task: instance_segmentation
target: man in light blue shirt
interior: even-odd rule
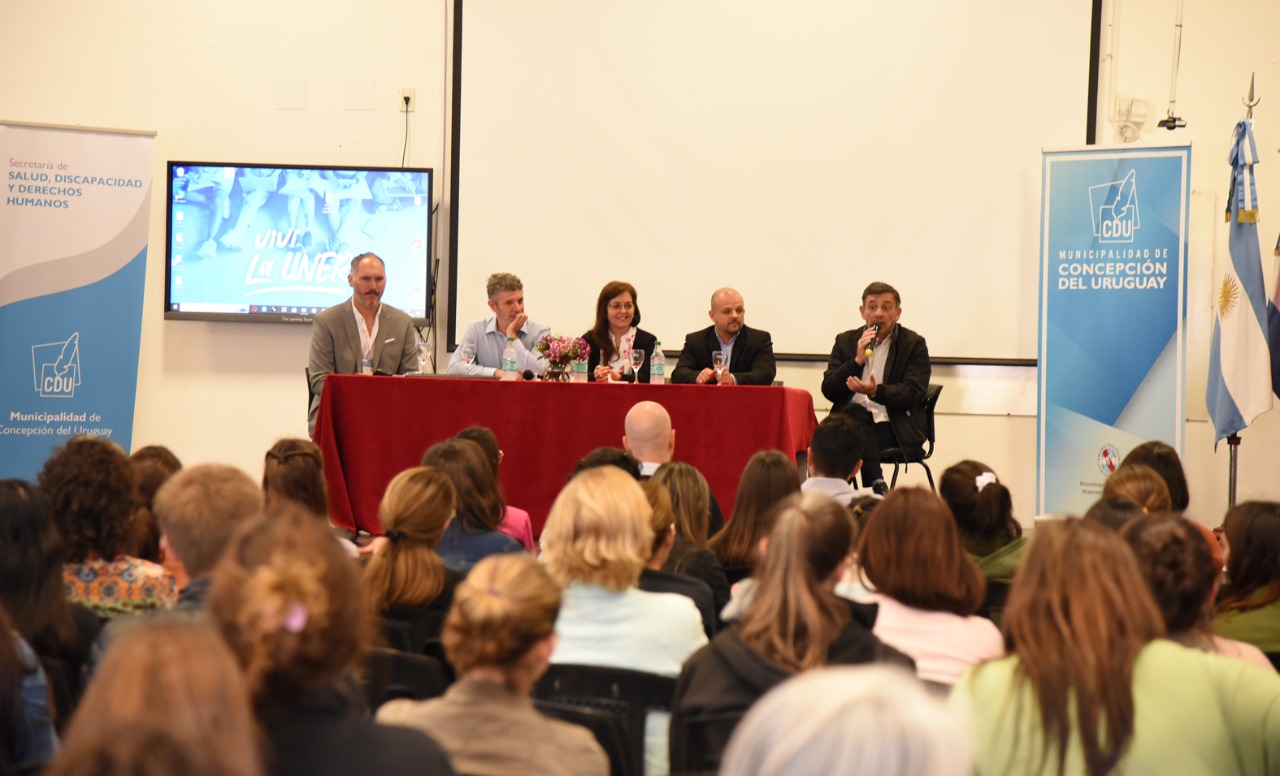
[[[487,280],[488,305],[494,315],[475,322],[468,326],[451,356],[447,370],[449,374],[493,377],[499,379],[503,378],[502,356],[509,340],[515,345],[517,370],[518,375],[528,370],[539,376],[546,370],[548,363],[544,356],[535,349],[536,344],[551,332],[549,327],[528,318],[524,311],[523,282],[511,273],[494,273]],[[474,354],[474,363],[467,364],[463,355],[469,346]]]

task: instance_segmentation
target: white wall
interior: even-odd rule
[[[0,28],[9,33],[0,52],[0,109],[3,119],[157,131],[156,181],[162,181],[164,159],[398,165],[404,124],[396,105],[400,86],[416,87],[419,109],[411,118],[409,164],[441,168],[446,94],[446,0],[391,0],[359,6],[327,0],[195,5],[151,0],[99,4],[52,0],[42,3],[0,3]],[[1203,216],[1193,241],[1190,294],[1192,369],[1185,459],[1191,483],[1192,513],[1215,524],[1226,502],[1226,446],[1212,450],[1212,430],[1203,419],[1203,355],[1209,324],[1209,269],[1214,251],[1225,250],[1225,235],[1212,211],[1222,208],[1228,139],[1252,70],[1257,70],[1262,101],[1255,115],[1260,146],[1264,253],[1268,255],[1280,221],[1280,73],[1271,39],[1280,27],[1280,5],[1271,0],[1245,0],[1224,8],[1188,2],[1177,110],[1190,126],[1170,135],[1154,128],[1167,100],[1174,4],[1163,0],[1123,0],[1116,91],[1150,99],[1154,111],[1138,142],[1193,141],[1193,183]],[[263,451],[279,436],[305,434],[303,368],[310,336],[305,326],[165,322],[161,315],[163,195],[153,195],[152,254],[148,269],[134,444],[166,443],[188,462],[220,459],[258,474]],[[934,379],[946,386],[940,402],[935,473],[963,457],[990,463],[1014,491],[1018,516],[1030,523],[1035,486],[1035,370],[1018,368],[938,367]],[[1280,451],[1280,412],[1271,412],[1243,434],[1240,496],[1280,499],[1273,463]],[[827,407],[818,392],[821,364],[783,364],[779,375],[787,384],[813,390],[819,409]],[[276,109],[277,79],[306,79],[306,110]],[[347,109],[367,97],[372,86],[373,111]],[[1105,121],[1098,140],[1115,140]],[[906,482],[923,482],[923,473],[913,470]]]

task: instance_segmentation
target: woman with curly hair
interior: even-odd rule
[[[128,458],[116,444],[91,437],[75,437],[53,453],[39,473],[39,485],[64,542],[64,580],[69,600],[84,605],[106,620],[125,613],[173,606],[178,596],[174,581],[162,566],[125,554],[129,541],[128,526],[134,505],[134,481]]]

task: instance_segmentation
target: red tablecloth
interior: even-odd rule
[[[314,436],[323,453],[334,523],[381,534],[376,511],[386,485],[397,472],[418,464],[428,446],[476,423],[493,429],[504,452],[500,475],[508,502],[530,512],[535,534],[539,534],[553,502],[576,462],[589,451],[603,445],[621,447],[624,417],[631,406],[641,400],[659,401],[670,412],[676,432],[676,460],[694,464],[706,477],[728,518],[732,509],[738,478],[749,457],[763,449],[778,449],[791,454],[806,450],[816,423],[811,394],[804,390],[781,387],[544,383],[464,379],[331,375],[326,380]]]

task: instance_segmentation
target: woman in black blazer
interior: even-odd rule
[[[634,382],[638,376],[633,371],[629,360],[632,350],[640,350],[646,355],[638,373],[639,383],[650,383],[650,360],[657,341],[654,335],[638,328],[641,318],[635,287],[625,281],[611,281],[602,289],[597,302],[595,323],[592,329],[583,335],[591,347],[588,363],[588,381],[616,381]]]

